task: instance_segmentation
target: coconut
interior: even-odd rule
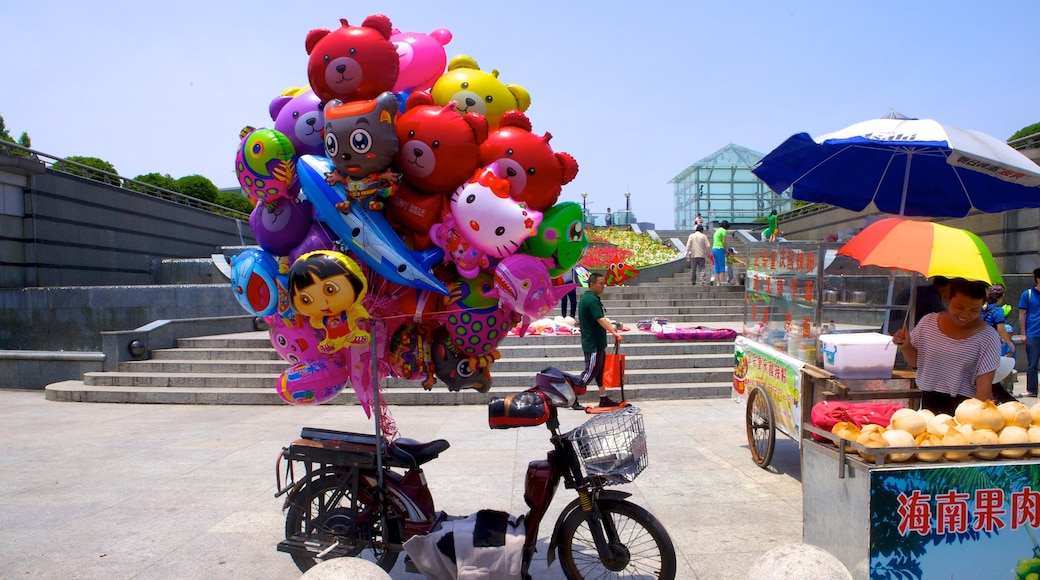
[[[948,430],[957,426],[956,420],[951,416],[947,414],[940,414],[934,416],[928,427],[928,432],[942,436],[944,436]]]
[[[1040,426],[1036,425],[1031,425],[1027,430],[1028,436],[1031,443],[1040,443]],[[1031,456],[1040,456],[1040,448],[1035,448],[1031,450]]]
[[[982,405],[982,400],[971,398],[960,403],[955,411],[955,418],[958,424],[970,424],[969,415],[974,413],[977,408]]]
[[[1031,406],[1030,409],[1032,420],[1032,425],[1040,425],[1040,401]]]
[[[962,446],[970,444],[969,438],[957,429],[951,429],[943,436],[942,443],[945,446]],[[966,459],[971,453],[967,451],[948,451],[943,454],[944,458],[953,461],[960,461]]]
[[[973,432],[973,428],[971,424],[959,424],[953,429],[961,433],[966,437],[970,437],[971,433]]]
[[[1018,401],[1009,401],[998,406],[998,409],[1001,413],[1005,421],[1005,426],[1012,425],[1020,427],[1024,429],[1029,427],[1032,422],[1032,417],[1030,409],[1024,404]]]
[[[919,448],[926,447],[938,447],[942,445],[942,436],[927,431],[915,437],[915,443]],[[921,461],[932,462],[941,460],[943,456],[942,451],[926,452],[919,451],[916,455],[917,459]]]
[[[927,430],[927,420],[918,411],[907,408],[896,410],[891,417],[889,428],[904,431],[915,437]]]
[[[881,433],[875,430],[871,430],[862,432],[855,442],[859,444],[871,448],[887,447],[887,442]],[[860,453],[864,460],[871,462],[875,461],[875,455],[861,452]]]
[[[989,445],[994,445],[999,444],[999,437],[994,430],[979,428],[972,431],[968,439],[970,444]],[[995,459],[1000,454],[1000,450],[979,450],[971,453],[976,457],[983,459]]]
[[[919,415],[920,415],[925,419],[926,423],[931,423],[934,419],[936,415],[929,409],[922,408],[917,411]]]
[[[998,436],[998,441],[1001,445],[1028,443],[1030,441],[1028,432],[1025,428],[1015,425],[1004,426]],[[1001,450],[998,454],[1002,457],[1016,459],[1025,457],[1031,450],[1024,448],[1012,449]]]
[[[889,447],[915,447],[915,440],[912,434],[904,430],[889,428],[882,435]],[[901,462],[909,460],[914,456],[914,452],[906,453],[893,453],[888,456],[893,462]]]
[[[855,442],[861,433],[860,429],[854,423],[848,422],[837,422],[832,428],[832,433],[844,439]],[[846,446],[846,451],[852,451],[851,447]],[[836,446],[839,442],[835,442]]]
[[[959,405],[956,413],[956,417],[959,424],[969,424],[975,429],[988,429],[995,433],[1002,429],[1005,423],[1004,416],[992,401],[985,401],[980,404],[968,406],[962,414],[962,407],[977,399],[968,399]]]

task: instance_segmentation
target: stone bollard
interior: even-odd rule
[[[341,557],[322,561],[303,574],[300,580],[387,580],[391,578],[388,573],[374,563],[359,558],[347,557]]]
[[[784,580],[795,578],[802,580],[853,580],[851,575],[841,561],[826,551],[814,545],[798,543],[783,544],[766,552],[753,562],[748,574],[748,579],[763,580]]]

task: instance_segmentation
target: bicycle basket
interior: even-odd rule
[[[629,405],[616,411],[599,414],[579,427],[563,435],[562,438],[570,442],[578,458],[585,476],[603,481],[606,486],[631,482],[648,466],[646,440],[642,416],[639,408]]]

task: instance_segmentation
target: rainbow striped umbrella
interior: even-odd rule
[[[920,273],[926,277],[941,276],[988,282],[992,284],[1002,284],[1003,280],[992,254],[978,236],[968,231],[930,222],[909,220],[901,218],[886,218],[872,224],[855,236],[839,250],[838,254],[848,256],[858,260],[861,265],[872,265]]]

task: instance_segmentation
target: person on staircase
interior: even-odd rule
[[[581,333],[581,344],[584,355],[585,369],[580,378],[587,386],[595,378],[600,397],[599,407],[617,407],[618,403],[609,398],[603,385],[603,375],[608,331],[618,341],[622,341],[622,336],[606,316],[600,297],[605,288],[605,277],[599,273],[591,273],[588,282],[588,290],[581,295],[578,307],[578,320]],[[577,410],[585,409],[576,399],[571,408]]]
[[[708,276],[706,268],[707,261],[712,251],[710,242],[704,232],[703,225],[696,225],[694,232],[689,235],[686,247],[686,259],[691,262],[691,284],[696,285],[706,284]]]
[[[716,284],[721,285],[727,283],[726,272],[726,249],[725,242],[728,229],[730,225],[728,220],[723,220],[715,231],[713,236],[712,253],[714,264],[713,272]]]

